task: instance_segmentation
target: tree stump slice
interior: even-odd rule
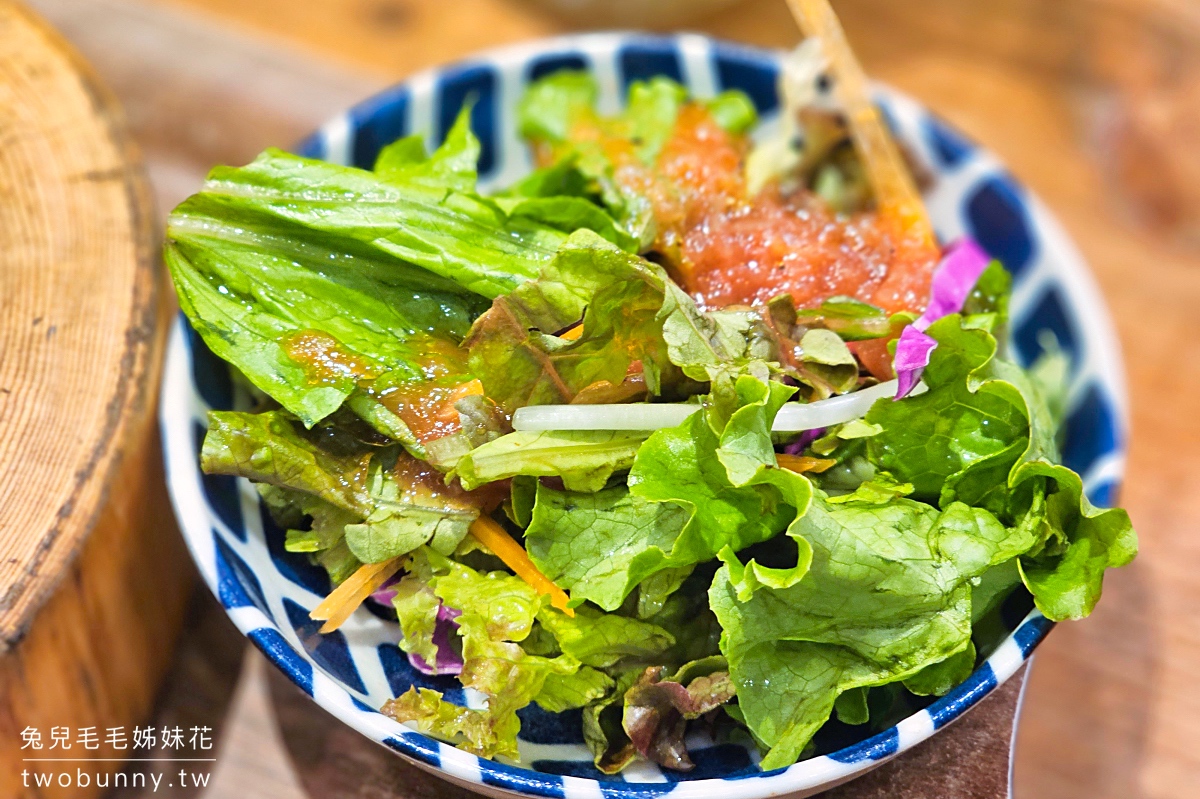
[[[158,377],[168,315],[150,197],[140,164],[115,105],[82,60],[50,29],[13,0],[0,0],[0,796],[91,796],[95,789],[26,790],[21,775],[25,757],[120,758],[129,754],[104,745],[106,728],[133,725],[149,713],[158,684],[167,667],[193,577],[166,498],[155,420]],[[96,726],[101,745],[96,751],[75,742],[68,753],[22,749],[21,730],[38,728],[47,749],[51,726],[70,727],[73,742],[80,727]],[[120,763],[96,763],[91,770],[104,770]]]

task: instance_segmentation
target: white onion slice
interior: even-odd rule
[[[655,404],[639,403],[634,404],[560,405],[527,406],[516,410],[512,421],[513,428],[518,431],[612,430],[621,431],[648,431],[677,426],[703,406],[689,403],[665,403]],[[782,432],[796,432],[825,427],[850,421],[864,416],[877,399],[895,395],[897,381],[892,380],[853,393],[811,403],[788,403],[778,412],[772,430]],[[920,394],[928,389],[923,382],[917,384],[910,396]]]
[[[513,428],[518,431],[614,430],[629,431],[645,431],[677,426],[693,413],[701,409],[701,404],[671,403],[650,404],[549,405],[528,406],[517,409],[512,420]]]

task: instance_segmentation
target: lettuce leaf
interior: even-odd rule
[[[572,598],[588,600],[607,610],[616,610],[640,582],[665,568],[663,563],[687,521],[688,513],[682,506],[671,503],[655,503],[636,497],[623,485],[592,493],[561,491],[539,484],[531,521],[525,533],[525,544],[531,559],[548,578],[569,592]]]
[[[467,291],[491,298],[510,291],[523,281],[535,277],[566,237],[562,232],[528,219],[509,219],[493,201],[473,193],[415,181],[390,180],[379,174],[304,158],[270,148],[245,167],[218,167],[210,173],[202,192],[184,201],[170,217],[168,232],[218,235],[211,226],[197,232],[198,222],[239,223],[244,235],[266,232],[321,234],[321,240],[363,250],[394,264],[407,277],[458,291]]]
[[[574,197],[588,199],[599,205],[600,200],[593,190],[586,175],[579,168],[574,158],[564,158],[548,166],[537,168],[494,196],[499,197],[519,197],[534,198],[557,197]]]
[[[804,477],[777,468],[769,430],[775,414],[794,389],[744,376],[736,385],[738,407],[724,424],[710,410],[692,415],[681,427],[656,431],[637,449],[627,486],[615,486],[593,494],[538,486],[531,522],[526,531],[526,546],[532,560],[550,579],[570,591],[573,599],[587,599],[608,610],[619,608],[635,587],[657,574],[674,577],[664,595],[675,589],[694,565],[721,556],[731,562],[746,592],[762,584],[787,584],[802,577],[808,555],[803,546],[798,546],[793,567],[769,568],[753,560],[743,566],[732,553],[773,538],[806,509],[812,487]]]
[[[411,658],[417,657],[427,664],[436,664],[446,659],[450,653],[442,652],[442,642],[437,639],[438,616],[443,604],[428,584],[427,575],[407,574],[395,585],[396,593],[392,601],[403,636],[398,646]]]
[[[464,487],[470,490],[487,483],[520,475],[538,477],[558,477],[568,489],[582,491],[597,491],[605,485],[613,474],[630,468],[639,449],[647,434],[639,431],[554,431],[540,432],[518,431],[496,439],[468,452],[457,461],[455,470]]]
[[[845,341],[855,341],[875,339],[889,336],[892,331],[892,324],[888,313],[881,308],[851,297],[834,296],[816,307],[803,309],[793,312],[792,324],[798,324],[830,330],[836,333]],[[771,301],[772,306],[781,301],[784,306],[790,306],[792,302],[789,294]]]
[[[588,666],[609,669],[624,661],[657,662],[675,643],[675,638],[669,632],[654,624],[611,613],[603,613],[583,604],[576,609],[574,617],[551,611],[545,611],[538,616],[539,623],[556,639],[559,650]]]
[[[1012,277],[999,261],[993,260],[979,277],[963,305],[962,312],[965,316],[989,314],[994,316],[998,339],[1003,341],[1007,338],[1000,334],[1008,320],[1008,307],[1012,285]]]
[[[1033,461],[1020,465],[1014,478],[1018,483],[1043,479],[1053,488],[1046,500],[1044,523],[1046,546],[1042,551],[1021,558],[1018,563],[1023,582],[1032,594],[1039,610],[1054,621],[1083,618],[1091,613],[1101,594],[1104,574],[1107,569],[1127,565],[1137,554],[1138,542],[1127,513],[1122,509],[1101,510],[1093,507],[1084,494],[1080,477],[1064,466],[1043,462]]]
[[[1004,476],[1028,444],[1029,418],[1018,390],[1008,382],[979,380],[976,372],[992,361],[996,352],[996,339],[984,330],[963,328],[960,315],[950,315],[932,324],[926,332],[938,342],[923,376],[930,391],[898,401],[884,400],[874,403],[865,420],[884,429],[867,440],[869,458],[876,466],[891,473],[900,482],[914,485],[914,498],[942,504],[957,500],[1001,511],[1006,497],[992,489],[1004,485]]]
[[[867,723],[870,719],[870,712],[868,704],[868,690],[863,688],[855,688],[846,691],[839,695],[834,704],[834,709],[839,720],[846,724],[857,725]]]
[[[722,632],[717,619],[708,605],[708,590],[715,570],[714,565],[707,567],[699,567],[680,582],[676,575],[684,570],[658,572],[639,586],[639,600],[646,587],[663,575],[673,579],[667,589],[676,588],[658,599],[659,607],[641,618],[669,632],[677,642],[659,661],[660,665],[676,666],[718,655],[720,651],[718,643]],[[643,612],[643,603],[639,601],[638,610]]]
[[[696,719],[724,704],[734,697],[735,689],[722,657],[716,657],[685,665],[678,673],[665,680],[666,668],[648,668],[625,694],[622,725],[632,744],[639,753],[656,763],[675,770],[688,771],[694,767],[684,740],[687,720]]]
[[[903,681],[904,687],[918,696],[942,696],[967,679],[974,670],[977,654],[974,642],[969,642],[967,647],[939,662],[933,663]]]
[[[640,160],[644,163],[654,163],[672,133],[679,113],[687,99],[687,90],[680,84],[668,78],[656,76],[644,82],[638,81],[630,85],[626,108],[618,118],[622,122],[626,136],[633,144]]]
[[[531,85],[518,104],[518,127],[523,136],[555,162],[566,160],[573,162],[593,186],[610,213],[640,245],[649,244],[655,236],[650,203],[647,198],[622,186],[616,179],[616,168],[597,137],[574,135],[583,127],[604,128],[607,135],[621,136],[635,143],[636,155],[649,162],[673,130],[675,117],[683,99],[683,89],[673,82],[659,77],[650,83],[637,82],[630,87],[629,102],[626,112],[616,117],[603,119],[597,115],[594,106],[599,93],[594,77],[587,73],[563,71],[549,75]]]
[[[819,494],[788,532],[811,546],[811,565],[804,579],[784,588],[764,587],[745,598],[729,565],[718,572],[710,590],[710,603],[724,630],[721,646],[737,688],[740,709],[754,736],[771,747],[761,764],[765,770],[794,763],[817,729],[828,719],[837,697],[845,691],[909,678],[967,648],[971,638],[971,582],[990,567],[1010,559],[1029,547],[1030,540],[1006,528],[987,511],[953,503],[941,511],[926,504],[903,498],[877,504],[857,501],[832,506]]]
[[[859,369],[857,361],[845,343],[849,339],[846,325],[839,324],[837,330],[829,328],[830,323],[841,322],[838,310],[829,311],[829,318],[816,315],[814,311],[796,312],[792,296],[784,294],[770,300],[762,317],[768,343],[766,357],[779,361],[780,372],[807,387],[806,399],[813,401],[850,391],[858,385]],[[863,312],[881,314],[881,310],[864,303],[845,299],[839,303],[832,300],[824,305],[838,309],[848,307],[847,314]],[[882,316],[885,332],[889,323],[887,316]],[[806,313],[805,321],[801,324],[799,313]],[[858,317],[850,316],[852,322],[859,322]]]
[[[555,713],[586,707],[610,695],[615,686],[615,681],[604,672],[589,666],[581,666],[578,671],[565,675],[553,672],[548,675],[534,701],[545,710]]]
[[[569,676],[578,672],[581,663],[567,654],[551,658],[527,654],[518,643],[528,637],[544,601],[525,581],[505,572],[479,572],[424,548],[413,554],[409,565],[410,577],[423,582],[437,599],[447,607],[461,612],[457,619],[463,662],[460,680],[464,686],[480,692],[486,700],[486,709],[459,708],[445,701],[439,693],[414,688],[385,704],[381,711],[399,721],[413,721],[421,729],[449,739],[465,750],[488,758],[500,755],[516,758],[520,720],[515,712],[533,701],[541,693],[550,675]],[[415,629],[414,641],[406,635],[401,644],[408,652],[429,652],[428,625]],[[564,686],[557,686],[561,697]]]
[[[653,164],[674,130],[677,117],[687,100],[686,88],[663,76],[630,85],[626,106],[618,115],[600,117],[594,109],[599,92],[594,77],[585,72],[559,71],[532,83],[517,106],[518,128],[543,160],[572,161],[591,183],[613,217],[638,241],[646,246],[656,238],[650,204],[646,197],[621,185],[616,178],[617,166],[594,130],[644,164]],[[717,124],[734,133],[743,133],[753,125],[757,116],[748,97],[738,91],[728,91],[704,102]]]
[[[639,367],[651,396],[673,389],[685,394],[699,384],[719,378],[729,382],[744,372],[766,381],[778,358],[779,344],[758,312],[750,309],[701,312],[692,298],[677,286],[658,265],[629,253],[589,231],[577,231],[538,277],[495,301],[491,309],[474,324],[467,340],[472,370],[483,382],[488,394],[510,413],[522,406],[573,402],[586,387],[602,384],[617,385]],[[847,350],[844,359],[829,366],[843,376],[848,365],[856,380],[857,368]],[[574,341],[555,335],[582,320],[581,332]]]
[[[335,411],[356,389],[360,379],[399,369],[413,378],[420,376],[423,346],[416,332],[453,341],[464,335],[471,320],[483,309],[481,300],[415,273],[419,271],[355,248],[340,248],[305,232],[276,230],[236,218],[236,211],[210,206],[200,194],[174,214],[164,257],[173,277],[182,309],[212,351],[238,368],[254,385],[310,426]],[[327,357],[316,359],[295,357],[295,340],[318,341]],[[372,325],[360,325],[359,319],[371,319]]]
[[[206,473],[235,475],[309,495],[349,514],[353,523],[345,524],[345,515],[334,520],[342,525],[346,544],[360,563],[387,561],[428,543],[440,552],[449,553],[461,542],[480,510],[471,502],[436,480],[422,479],[415,461],[395,446],[381,449],[365,447],[338,454],[321,447],[284,410],[260,413],[214,412],[209,415],[209,428],[201,453],[201,467]],[[330,536],[319,508],[301,506],[316,519],[316,530]]]
[[[617,774],[637,758],[638,752],[630,740],[623,727],[623,697],[646,669],[638,667],[623,670],[616,678],[614,691],[583,709],[583,732],[585,741],[592,753],[596,768],[607,775]]]
[[[345,528],[362,520],[357,514],[347,511],[313,495],[264,483],[255,483],[255,487],[263,498],[277,524],[286,527],[284,547],[288,552],[307,553],[311,560],[326,569],[333,584],[338,585],[362,565],[345,544]],[[303,525],[304,517],[312,517],[307,529],[295,529]]]
[[[533,197],[498,197],[492,198],[510,219],[527,219],[569,234],[582,230],[589,230],[623,250],[632,252],[637,250],[638,242],[603,209],[590,198],[571,196]]]
[[[468,192],[475,190],[477,178],[477,167],[481,145],[469,126],[473,102],[464,105],[442,144],[430,155],[426,156],[422,134],[414,134],[396,141],[384,147],[377,157],[373,171],[382,178],[398,183],[419,183],[433,187]]]
[[[637,604],[635,609],[636,617],[646,619],[658,616],[665,608],[666,604],[692,575],[695,568],[694,564],[663,570],[655,573],[638,584]]]
[[[1019,367],[996,356],[997,344],[992,333],[975,324],[979,317],[952,315],[933,323],[926,331],[938,341],[924,376],[929,392],[897,402],[882,400],[873,406],[866,419],[883,430],[866,441],[871,462],[898,480],[914,485],[914,495],[945,507],[956,500],[988,509],[1034,538],[1020,560],[1021,574],[1039,609],[1054,621],[1088,616],[1100,596],[1105,569],[1126,565],[1137,553],[1137,539],[1127,514],[1121,509],[1098,510],[1084,497],[1080,477],[1060,463],[1055,441],[1056,423],[1045,399],[1031,378]]]
[[[573,124],[579,117],[593,110],[599,95],[599,89],[595,79],[589,72],[563,70],[551,74],[531,84],[519,101],[517,108],[518,129],[522,136],[528,139],[556,143],[565,143],[570,135]]]
[[[805,512],[812,497],[812,486],[805,477],[777,467],[770,429],[777,411],[796,389],[773,381],[768,384],[745,374],[734,383],[734,409],[723,422],[720,410],[713,406],[692,415],[679,427],[656,431],[640,449],[627,481],[632,495],[647,502],[675,504],[688,510],[688,519],[669,552],[648,546],[644,559],[656,561],[654,571],[704,562],[718,556],[728,564],[741,593],[747,595],[762,585],[788,586],[803,578],[811,554],[802,539],[797,539],[794,565],[770,568],[753,559],[742,565],[734,553],[774,537],[794,524]]]
[[[350,551],[343,538],[331,547],[313,554],[312,558],[316,564],[327,570],[331,584],[337,585],[349,578],[362,564]]]
[[[703,102],[718,125],[723,129],[736,135],[749,133],[757,122],[757,109],[748,95],[738,90],[727,90],[712,98]]]
[[[670,362],[679,367],[687,377],[702,382],[724,379],[730,383],[739,374],[749,374],[761,381],[768,379],[773,361],[778,361],[777,346],[758,312],[750,309],[701,312],[688,294],[672,282],[668,281],[658,317],[662,325],[662,336],[666,343]]]
[[[699,658],[683,664],[672,675],[666,666],[632,667],[619,672],[615,688],[609,695],[585,708],[583,716],[585,740],[593,751],[595,766],[605,774],[617,774],[639,754],[669,768],[685,771],[693,767],[685,742],[686,722],[707,713],[732,699],[735,691],[724,658],[718,655]]]
[[[669,366],[659,316],[668,279],[659,267],[626,252],[587,230],[574,233],[538,278],[497,299],[490,310],[475,323],[465,345],[471,350],[471,368],[483,382],[488,394],[509,412],[526,405],[570,402],[586,387],[602,381],[615,385],[622,382],[634,362],[640,362],[652,393],[658,393],[660,374]],[[583,334],[573,342],[553,335],[582,320]]]
[[[515,757],[520,721],[515,712],[534,701],[555,713],[603,700],[614,688],[614,680],[600,669],[621,669],[624,662],[653,662],[674,645],[674,636],[651,623],[580,607],[573,618],[551,608],[524,580],[502,571],[481,572],[422,548],[410,558],[408,575],[399,583],[395,602],[404,634],[399,646],[431,663],[439,656],[433,620],[439,603],[460,613],[455,620],[461,645],[463,685],[481,692],[486,699],[486,709],[450,708],[441,696],[413,690],[385,705],[382,711],[400,721],[415,721],[419,727],[449,739],[469,751],[489,757],[499,754]]]
[[[505,209],[473,192],[478,143],[470,132],[464,110],[443,147],[426,159],[418,142],[406,138],[384,150],[374,173],[268,150],[248,166],[214,168],[200,193],[185,200],[170,216],[164,253],[184,311],[214,353],[238,367],[253,384],[311,426],[340,406],[363,381],[400,369],[399,378],[421,378],[428,336],[457,343],[490,300],[537,276],[576,224],[594,224],[609,231],[614,225],[597,207],[584,214],[570,197],[563,208],[549,200]],[[402,428],[359,394],[355,410],[390,435]],[[288,343],[293,337],[317,335],[323,341],[321,358],[309,358]]]
[[[1024,585],[1033,595],[1037,607],[1051,620],[1079,619],[1089,615],[1100,597],[1105,570],[1126,565],[1137,555],[1138,541],[1127,512],[1118,508],[1101,510],[1094,507],[1083,492],[1082,479],[1067,467],[1057,463],[1056,426],[1050,405],[1029,375],[1011,363],[998,360],[990,365],[994,381],[1002,380],[1017,388],[1031,422],[1028,446],[1006,479],[1010,492],[1009,509],[1019,527],[1034,531],[1038,542],[1018,563]]]
[[[470,524],[478,517],[479,508],[425,492],[414,492],[412,487],[389,478],[382,468],[376,468],[371,495],[376,507],[362,522],[345,526],[345,544],[361,563],[374,563],[387,561],[405,554],[425,544],[442,553],[451,554],[468,534]]]
[[[484,758],[503,753],[513,757],[517,754],[515,738],[516,733],[499,724],[499,720],[487,710],[472,709],[445,701],[441,693],[435,690],[412,686],[407,691],[382,705],[381,712],[397,721],[414,723],[418,730],[453,742],[461,748]]]
[[[361,515],[373,508],[366,486],[366,473],[373,450],[367,447],[335,453],[317,445],[298,429],[292,417],[284,411],[270,411],[258,414],[239,412],[213,412],[209,414],[209,425],[200,456],[202,470],[209,474],[230,474],[314,496],[344,510]]]

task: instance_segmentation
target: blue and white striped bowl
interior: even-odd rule
[[[853,729],[828,752],[785,769],[762,772],[755,754],[734,746],[693,741],[696,770],[677,775],[646,764],[609,778],[594,769],[582,740],[579,713],[556,716],[531,707],[523,713],[520,766],[480,759],[396,723],[374,710],[413,684],[435,688],[461,701],[462,692],[453,678],[426,677],[414,671],[396,647],[398,627],[361,608],[339,632],[321,637],[308,614],[330,588],[325,573],[282,548],[283,533],[273,525],[247,481],[201,474],[196,463],[208,410],[243,407],[246,401],[225,368],[181,319],[171,334],[162,394],[161,421],[169,485],[178,519],[200,571],[235,623],[279,668],[329,712],[363,734],[456,783],[495,797],[515,794],[572,799],[649,799],[659,796],[747,799],[780,795],[807,796],[856,776],[922,741],[976,704],[1016,671],[1053,626],[1037,612],[1017,607],[1009,620],[1011,633],[963,685],[883,732],[855,741]],[[939,121],[911,99],[882,87],[878,96],[894,129],[935,178],[926,198],[939,236],[948,241],[969,233],[1014,273],[1012,346],[1026,364],[1039,355],[1048,330],[1071,357],[1070,410],[1064,442],[1065,462],[1083,475],[1088,494],[1099,506],[1111,503],[1123,471],[1126,435],[1126,398],[1118,348],[1104,304],[1080,256],[1052,215],[991,156]],[[303,154],[369,168],[383,145],[403,135],[422,133],[431,148],[443,138],[465,98],[476,97],[472,123],[482,142],[480,172],[483,185],[502,186],[530,169],[530,157],[515,128],[515,103],[530,80],[564,67],[588,69],[598,78],[604,110],[617,110],[630,82],[661,74],[680,80],[699,98],[733,87],[747,92],[771,126],[780,105],[775,86],[779,55],[691,35],[668,37],[605,33],[544,40],[483,54],[469,61],[420,74],[338,116],[301,145]]]

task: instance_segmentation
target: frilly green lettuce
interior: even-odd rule
[[[736,562],[733,553],[774,537],[806,509],[812,488],[804,477],[777,468],[769,430],[775,413],[794,389],[745,376],[736,383],[738,405],[725,422],[710,410],[692,415],[681,427],[657,431],[637,449],[626,487],[618,485],[596,493],[567,492],[539,485],[525,542],[532,560],[553,580],[571,592],[573,599],[590,600],[609,611],[618,608],[637,585],[655,575],[670,571],[677,575],[673,588],[680,583],[690,567],[719,556]],[[760,584],[786,584],[802,577],[808,553],[800,547],[794,567],[768,568],[754,561],[736,565],[740,583],[748,592]]]
[[[639,362],[651,393],[658,393],[661,373],[669,366],[659,315],[668,278],[657,266],[624,251],[587,230],[574,233],[538,277],[495,301],[491,309],[476,321],[467,339],[473,371],[481,378],[489,395],[510,412],[525,405],[571,402],[585,387],[601,381],[620,385],[634,362]],[[572,341],[554,335],[582,320],[582,336]]]
[[[955,500],[986,508],[1034,538],[1020,560],[1021,574],[1039,609],[1054,621],[1088,616],[1100,594],[1105,570],[1127,564],[1136,555],[1137,541],[1127,514],[1121,509],[1096,510],[1083,495],[1081,478],[1061,463],[1055,441],[1056,426],[1044,397],[1022,369],[996,356],[997,341],[988,330],[972,326],[972,318],[952,314],[927,328],[938,343],[924,376],[929,392],[897,402],[879,401],[866,418],[884,429],[866,441],[871,460],[898,480],[914,484],[914,496],[944,507]]]
[[[732,567],[740,591],[746,596],[760,585],[790,585],[803,577],[810,555],[806,545],[799,541],[792,566],[768,567],[753,559],[743,565],[733,554],[770,539],[791,526],[805,513],[812,495],[812,486],[805,477],[777,467],[770,431],[776,412],[795,390],[778,382],[765,383],[747,375],[735,381],[733,410],[713,406],[688,418],[680,427],[656,431],[640,449],[628,479],[630,494],[644,501],[681,506],[688,510],[688,518],[669,552],[651,546],[637,559],[652,563],[654,571],[707,561],[718,556]]]
[[[170,214],[164,255],[186,315],[211,349],[310,427],[352,398],[351,407],[383,433],[418,447],[397,419],[360,389],[362,379],[394,372],[397,379],[423,377],[421,366],[428,336],[458,343],[489,301],[538,276],[573,229],[589,226],[629,247],[631,241],[599,207],[582,198],[515,197],[492,199],[475,193],[475,165],[479,144],[469,129],[465,110],[444,145],[429,158],[411,137],[384,148],[375,173],[269,150],[247,166],[214,168],[201,191],[182,203]],[[286,344],[287,336],[315,332],[328,337],[344,359],[357,361],[363,368],[314,376],[306,364],[293,358]]]
[[[432,641],[433,629],[426,614],[432,601],[461,612],[457,619],[463,662],[460,678],[464,686],[478,690],[486,700],[486,708],[460,708],[445,701],[437,692],[414,688],[387,703],[381,711],[400,721],[413,721],[420,728],[456,742],[464,749],[488,757],[499,755],[517,758],[516,737],[521,727],[516,711],[532,702],[542,690],[550,674],[568,676],[578,672],[581,663],[568,655],[545,657],[527,654],[518,643],[528,637],[544,602],[527,583],[505,572],[479,572],[423,549],[414,554],[409,565],[411,585],[402,594],[413,599],[397,606],[405,636],[400,646],[427,659],[436,653]],[[425,587],[432,596],[421,597]]]
[[[569,592],[573,599],[589,600],[607,610],[616,610],[637,585],[664,566],[688,517],[687,510],[673,503],[653,503],[632,495],[626,485],[615,486],[595,493],[561,491],[539,484],[531,521],[526,531],[526,547],[532,560],[545,575]]]
[[[673,635],[652,623],[580,607],[572,618],[552,608],[524,581],[503,571],[480,572],[424,548],[411,556],[408,575],[399,583],[395,604],[404,635],[400,647],[433,663],[437,656],[431,612],[440,603],[456,612],[463,664],[460,677],[464,685],[479,691],[486,699],[486,707],[467,710],[450,706],[436,694],[413,689],[386,705],[384,711],[401,721],[415,721],[419,727],[459,742],[466,749],[489,757],[498,754],[515,758],[520,721],[515,712],[533,701],[554,712],[586,706],[607,696],[616,684],[602,669],[624,670],[637,663],[656,662],[676,643]]]
[[[753,735],[771,747],[761,764],[765,770],[794,763],[817,729],[827,720],[839,695],[844,691],[907,679],[967,648],[971,638],[971,582],[993,565],[1014,557],[1030,544],[1015,537],[987,511],[953,503],[943,511],[910,499],[893,499],[881,505],[856,501],[832,506],[819,494],[788,532],[812,549],[811,566],[802,580],[783,588],[764,586],[744,600],[728,565],[718,572],[710,590],[710,603],[723,629],[721,648],[737,688],[739,706]]]

